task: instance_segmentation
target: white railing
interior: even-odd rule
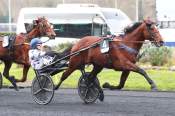
[[[12,24],[6,23],[0,23],[0,32],[16,32],[16,23],[10,23]]]

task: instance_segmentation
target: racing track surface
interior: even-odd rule
[[[114,91],[104,90],[105,98],[104,102],[100,102],[98,101],[94,104],[90,104],[88,105],[83,103],[78,95],[78,94],[76,89],[61,89],[56,91],[54,97],[53,101],[50,104],[46,105],[37,105],[37,104],[33,102],[30,89],[28,88],[22,89],[21,88],[19,92],[17,92],[12,89],[6,89],[4,88],[0,90],[0,116],[56,116],[175,116],[175,92],[154,92],[132,91]]]

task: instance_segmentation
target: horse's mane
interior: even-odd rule
[[[135,23],[131,26],[126,26],[128,27],[124,28],[124,33],[127,34],[132,32],[142,24],[142,22],[137,22]]]

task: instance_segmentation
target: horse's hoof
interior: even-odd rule
[[[107,83],[105,83],[101,86],[104,88],[110,88],[110,84],[106,82]]]
[[[110,86],[110,90],[120,90],[124,87],[119,86]]]
[[[16,86],[16,81],[14,76],[11,76],[8,78],[10,82],[11,82],[13,86],[16,91],[19,91],[19,89],[17,85]]]
[[[8,78],[10,82],[11,82],[13,86],[16,91],[19,91],[19,89],[17,85],[16,86],[16,82],[14,76],[11,76]]]
[[[58,90],[59,87],[57,86],[55,86],[54,90]]]
[[[151,87],[151,91],[158,91],[157,87],[153,87],[152,89]]]
[[[13,88],[17,91],[19,91],[19,90],[18,86],[17,86]]]
[[[14,89],[17,91],[19,91],[19,88],[18,87],[13,85],[14,86],[8,87]]]
[[[100,92],[99,99],[102,103],[104,100],[104,93],[102,92]]]

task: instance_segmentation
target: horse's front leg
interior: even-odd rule
[[[23,75],[21,79],[15,79],[17,83],[18,82],[25,82],[27,80],[27,76],[30,66],[31,65],[23,65]]]
[[[124,63],[126,64],[122,66],[125,66],[122,68],[126,67],[126,70],[132,71],[140,74],[144,76],[144,77],[150,85],[152,90],[157,90],[157,87],[153,80],[150,78],[146,72],[135,64],[131,62],[127,61],[129,62]]]
[[[18,88],[16,84],[15,77],[14,76],[10,76],[9,73],[9,71],[12,65],[12,62],[10,61],[4,61],[5,66],[4,67],[3,76],[9,80],[11,82],[15,89],[16,90],[18,91]]]
[[[130,72],[131,71],[123,71],[120,78],[120,82],[118,86],[111,85],[107,82],[103,84],[103,88],[108,88],[112,90],[118,89],[122,89],[124,86]]]
[[[133,72],[136,72],[144,76],[147,81],[151,86],[151,88],[153,91],[157,91],[158,90],[156,84],[154,82],[147,74],[144,70],[138,67],[139,68],[135,71]]]
[[[154,82],[147,74],[144,70],[140,68],[135,64],[129,61],[125,60],[127,62],[122,62],[118,63],[117,60],[114,64],[115,68],[113,69],[120,70],[124,70],[122,74],[123,77],[121,77],[121,81],[118,87],[120,87],[124,86],[124,84],[128,76],[130,71],[132,71],[140,74],[144,76],[144,77],[151,86],[152,91],[153,90],[157,90],[156,84]],[[108,89],[109,87],[110,89],[110,85],[107,85]],[[116,87],[111,87],[111,88],[115,88]],[[123,82],[123,86],[122,84]],[[124,74],[125,73],[127,74]]]

